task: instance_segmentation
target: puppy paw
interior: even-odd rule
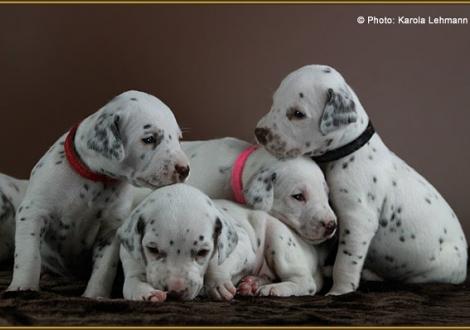
[[[167,296],[166,292],[158,290],[153,290],[155,291],[152,291],[142,297],[142,300],[153,302],[163,302],[166,300]]]
[[[241,295],[246,296],[252,296],[256,295],[257,292],[260,287],[267,284],[271,283],[271,282],[268,278],[264,277],[256,276],[245,276],[240,282],[237,288],[237,292]]]
[[[259,296],[278,296],[278,294],[277,290],[276,290],[270,286],[266,285],[259,288],[256,293]]]
[[[283,297],[287,297],[291,296],[295,294],[290,286],[285,283],[276,283],[274,284],[270,284],[261,286],[256,293],[256,295],[261,296],[272,296]]]
[[[231,281],[223,281],[225,282],[215,283],[211,285],[211,289],[210,287],[207,292],[212,299],[219,300],[223,300],[228,301],[233,299],[237,291],[237,289],[236,289]]]
[[[39,291],[39,286],[27,285],[19,285],[12,283],[5,291],[9,292],[18,291]]]
[[[247,276],[242,279],[238,285],[237,289],[237,293],[243,296],[251,296],[255,295],[256,291],[258,290],[259,278],[255,276]]]
[[[354,288],[352,284],[350,287],[335,287],[335,286],[332,288],[330,290],[326,295],[327,296],[337,296],[342,295],[353,292],[356,290],[355,287]]]
[[[94,299],[104,299],[109,298],[110,294],[104,290],[93,288],[87,288],[83,294],[82,293],[82,297],[84,297]]]

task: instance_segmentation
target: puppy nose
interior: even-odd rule
[[[270,132],[268,129],[264,128],[256,128],[255,131],[255,135],[259,143],[263,144],[264,145],[268,142],[267,139],[267,137]]]
[[[327,236],[329,236],[335,232],[337,226],[335,222],[334,221],[330,221],[325,224],[325,231],[324,235]]]
[[[167,284],[168,290],[169,292],[173,292],[175,294],[179,293],[181,294],[186,288],[185,281],[181,278],[180,278],[176,277],[178,278],[173,278],[168,280]]]
[[[182,181],[188,177],[190,171],[190,167],[187,165],[185,166],[175,165],[175,170],[179,175],[180,180]]]

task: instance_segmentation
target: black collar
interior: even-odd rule
[[[343,146],[325,153],[323,155],[310,157],[316,162],[319,163],[324,163],[334,161],[342,158],[346,156],[351,154],[359,149],[367,143],[371,138],[375,132],[374,128],[370,120],[369,121],[368,126],[361,135],[354,140],[347,144]]]

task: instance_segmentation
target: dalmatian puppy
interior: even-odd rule
[[[213,199],[227,199],[245,203],[252,208],[266,211],[295,230],[298,235],[307,240],[316,244],[332,237],[336,229],[336,217],[328,203],[328,188],[323,174],[318,165],[307,158],[298,158],[290,160],[280,161],[270,154],[262,147],[258,148],[252,152],[247,159],[240,177],[244,202],[236,200],[231,182],[234,165],[238,156],[252,145],[244,141],[233,138],[212,139],[214,140],[182,142],[182,148],[191,160],[191,175],[186,183],[198,188]],[[147,189],[135,189],[135,198],[134,205],[138,205],[151,191]]]
[[[88,117],[57,140],[32,170],[29,184],[24,199],[16,212],[15,257],[13,278],[8,290],[38,290],[41,269],[64,276],[75,276],[92,261],[91,273],[84,297],[109,297],[119,258],[119,244],[115,233],[131,211],[131,185],[153,188],[184,181],[189,172],[188,160],[178,144],[181,133],[174,116],[170,109],[154,96],[139,91],[128,91],[119,95],[95,113]]]
[[[308,241],[303,239],[285,224],[264,211],[251,209],[228,200],[215,200],[217,207],[230,216],[236,228],[238,237],[238,244],[231,255],[221,264],[212,262],[206,274],[206,292],[213,298],[217,300],[231,300],[237,292],[241,295],[272,296],[282,296],[280,297],[314,295],[322,288],[323,283],[322,268],[329,250],[329,244],[313,245]],[[233,286],[238,283],[237,290]]]
[[[466,279],[467,259],[467,243],[459,221],[449,205],[430,183],[387,148],[373,128],[366,113],[357,96],[341,75],[331,67],[322,65],[309,65],[301,68],[288,75],[281,83],[274,95],[272,109],[259,122],[255,131],[258,141],[279,158],[288,158],[306,154],[322,164],[331,193],[332,203],[340,223],[339,246],[333,270],[334,285],[328,294],[335,295],[345,294],[357,289],[363,264],[382,278],[414,283],[432,282],[461,283]]]
[[[18,207],[24,197],[28,183],[28,180],[20,180],[0,173],[0,262],[6,261],[13,257],[14,251],[15,216]]]
[[[123,294],[126,299],[160,302],[170,298],[185,300],[193,300],[204,288],[208,295],[219,300],[231,300],[236,292],[235,284],[244,278],[240,286],[240,293],[248,294],[288,296],[293,295],[313,295],[321,287],[322,281],[318,266],[320,256],[314,247],[301,239],[284,224],[263,211],[254,211],[229,201],[221,200],[211,201],[208,196],[195,188],[185,184],[178,184],[158,189],[152,193],[137,207],[119,230],[119,236],[122,242],[120,252],[125,275]],[[280,279],[280,283],[270,283],[276,279]]]

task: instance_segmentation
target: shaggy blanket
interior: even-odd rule
[[[410,285],[387,282],[362,282],[357,292],[337,297],[324,296],[325,291],[313,297],[271,298],[238,297],[230,302],[215,302],[205,299],[200,299],[190,302],[167,301],[163,303],[135,302],[123,300],[121,295],[122,275],[116,280],[113,299],[93,300],[80,297],[85,287],[86,281],[72,281],[61,278],[42,278],[41,283],[42,292],[1,292],[0,297],[0,325],[145,325],[149,326],[164,325],[466,325],[470,325],[470,290],[469,281],[461,285],[434,284]],[[2,270],[0,274],[0,291],[8,286],[11,276],[10,270]],[[325,290],[332,284],[326,283]]]

